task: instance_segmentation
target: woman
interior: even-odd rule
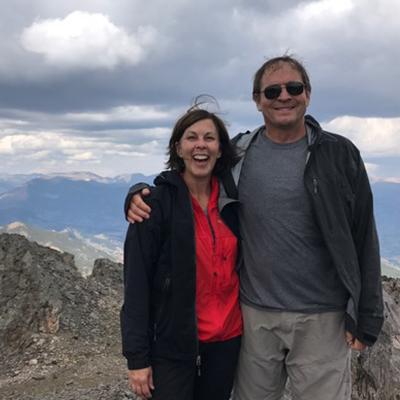
[[[169,169],[158,176],[148,201],[152,209],[152,218],[140,224],[130,225],[126,237],[124,252],[125,299],[121,314],[123,354],[127,358],[131,385],[134,392],[141,397],[166,400],[229,400],[239,350],[242,331],[242,321],[238,299],[239,283],[236,269],[238,252],[237,227],[234,223],[236,202],[230,202],[219,212],[217,203],[219,187],[218,179],[232,167],[238,158],[230,142],[227,130],[222,120],[212,112],[194,107],[178,120],[173,130],[169,144],[167,165]]]

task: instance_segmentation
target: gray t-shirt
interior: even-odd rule
[[[259,134],[252,143],[246,153],[239,181],[239,199],[242,203],[242,209],[240,213],[240,223],[242,232],[244,257],[245,263],[241,271],[241,300],[249,306],[306,313],[330,311],[344,308],[348,298],[348,293],[341,282],[324,242],[313,212],[311,202],[303,182],[303,176],[308,149],[307,138],[305,137],[295,142],[282,144],[271,141],[263,132]]]

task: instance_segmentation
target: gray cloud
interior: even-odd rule
[[[397,21],[400,5],[397,0],[372,0],[368,2],[357,0],[280,1],[264,0],[181,1],[167,2],[161,0],[126,2],[108,0],[64,1],[37,0],[33,2],[17,0],[3,5],[0,21],[0,149],[2,156],[1,172],[26,172],[48,168],[52,170],[90,169],[98,173],[114,174],[139,170],[154,172],[162,166],[166,141],[174,121],[186,110],[191,99],[202,92],[216,96],[233,133],[260,125],[263,121],[251,101],[251,83],[254,72],[267,58],[287,52],[299,55],[310,72],[313,88],[310,112],[328,124],[344,116],[353,116],[351,134],[363,151],[364,141],[358,139],[363,133],[361,120],[367,118],[385,118],[391,121],[399,116],[400,106],[397,93],[400,89],[398,77],[400,26]],[[28,140],[41,138],[50,133],[56,135],[47,146],[20,149],[23,143],[41,143]],[[61,148],[62,139],[83,145],[81,154]],[[12,157],[5,150],[7,145],[15,147]],[[392,145],[399,146],[393,135],[389,135]],[[57,41],[49,33],[58,35]],[[130,148],[120,149],[125,144]]]

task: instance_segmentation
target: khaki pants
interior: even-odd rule
[[[345,338],[344,317],[344,311],[313,314],[259,310],[242,304],[244,331],[234,387],[233,400],[282,400],[287,378],[290,380],[293,400],[349,400],[351,393],[350,351]]]

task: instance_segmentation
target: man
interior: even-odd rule
[[[240,272],[244,333],[234,391],[234,400],[274,400],[282,398],[286,382],[289,376],[294,400],[334,400],[351,399],[350,348],[360,351],[377,340],[383,321],[383,308],[379,248],[373,213],[372,195],[364,165],[357,148],[344,137],[323,131],[318,123],[310,116],[305,116],[311,97],[311,87],[308,75],[302,64],[292,57],[284,56],[268,60],[255,74],[253,89],[253,100],[264,118],[265,125],[234,138],[244,156],[231,172],[242,207],[239,215],[243,244],[244,264]],[[139,222],[150,211],[136,195],[127,218]],[[232,196],[235,191],[227,181],[220,194]]]

